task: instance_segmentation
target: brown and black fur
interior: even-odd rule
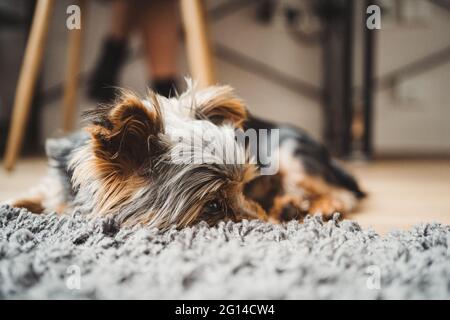
[[[325,218],[329,218],[336,212],[343,214],[348,213],[355,208],[357,201],[365,197],[365,193],[360,188],[356,180],[338,164],[336,160],[332,158],[325,147],[300,128],[284,124],[276,124],[250,115],[244,125],[245,129],[265,130],[280,129],[280,139],[278,148],[282,149],[287,143],[291,144],[290,152],[286,156],[290,156],[296,162],[301,165],[301,177],[295,183],[296,192],[294,193],[286,188],[285,182],[296,169],[291,166],[281,165],[277,174],[272,176],[260,176],[246,186],[246,195],[260,204],[274,221],[286,221],[294,219],[301,219],[307,214],[321,213]],[[349,201],[342,200],[340,194],[348,194]]]

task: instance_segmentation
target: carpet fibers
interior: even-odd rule
[[[292,222],[282,225],[272,225],[257,221],[245,221],[241,223],[222,223],[212,229],[203,223],[191,228],[162,232],[147,228],[119,229],[111,218],[89,220],[76,213],[70,216],[34,215],[25,210],[0,206],[0,298],[55,299],[75,298],[102,299],[124,298],[151,299],[318,299],[379,299],[450,298],[450,226],[435,224],[420,225],[406,232],[394,232],[382,237],[371,230],[364,230],[354,221],[323,221],[318,217],[308,217],[303,224]]]

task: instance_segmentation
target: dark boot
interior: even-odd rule
[[[168,78],[160,79],[156,79],[150,82],[150,88],[155,92],[161,95],[169,98],[172,97],[176,96],[177,88],[177,81],[175,77],[170,77]]]
[[[89,97],[103,103],[108,103],[114,100],[117,91],[116,87],[118,84],[118,77],[122,67],[124,64],[128,53],[127,46],[127,42],[119,40],[119,41],[109,38],[104,43],[95,68],[89,79],[88,86],[88,93]]]

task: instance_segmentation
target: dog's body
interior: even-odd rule
[[[351,211],[363,195],[355,180],[331,159],[325,148],[299,129],[288,126],[280,126],[248,116],[246,108],[229,87],[213,87],[196,91],[190,86],[187,92],[176,98],[167,99],[150,93],[147,99],[142,100],[129,93],[124,93],[114,106],[100,107],[86,115],[91,124],[83,131],[62,139],[48,141],[46,149],[50,164],[50,172],[43,184],[28,196],[11,202],[15,206],[28,208],[33,212],[77,210],[96,216],[113,215],[121,224],[130,225],[141,223],[164,229],[174,225],[181,228],[205,219],[210,225],[222,220],[259,219],[277,221],[300,219],[307,213],[321,213],[328,217],[336,211],[343,213]],[[279,129],[279,144],[266,146],[278,149],[270,151],[278,154],[279,170],[273,175],[258,175],[258,165],[251,162],[251,155],[245,145],[236,141],[235,132],[236,128],[262,130]],[[192,161],[199,153],[198,147],[190,148],[196,139],[200,139],[202,147],[207,143],[214,151],[200,162]],[[199,129],[206,130],[213,139],[208,141],[197,133]]]
[[[279,129],[279,170],[277,174],[272,176],[259,176],[246,186],[248,196],[255,200],[275,219],[283,221],[302,218],[305,214],[320,213],[326,218],[331,217],[335,212],[348,213],[354,210],[359,199],[365,198],[364,194],[355,179],[340,166],[329,154],[326,148],[315,140],[300,128],[284,124],[277,124],[250,116],[245,127],[261,130]]]

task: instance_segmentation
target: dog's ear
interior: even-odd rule
[[[201,119],[205,117],[217,125],[227,121],[232,123],[237,127],[242,128],[243,124],[247,119],[247,110],[242,100],[237,97],[230,86],[213,86],[197,91],[195,96],[196,110],[196,118]]]
[[[93,143],[93,150],[97,159],[113,164],[116,170],[122,173],[132,170],[134,172],[141,170],[145,172],[152,167],[152,161],[162,154],[164,149],[164,145],[159,136],[164,133],[164,125],[160,107],[154,94],[150,94],[149,99],[144,102],[135,95],[129,92],[124,91],[115,103],[110,106],[101,106],[94,110],[85,113],[85,117],[92,121],[92,125],[87,128],[91,134]]]

